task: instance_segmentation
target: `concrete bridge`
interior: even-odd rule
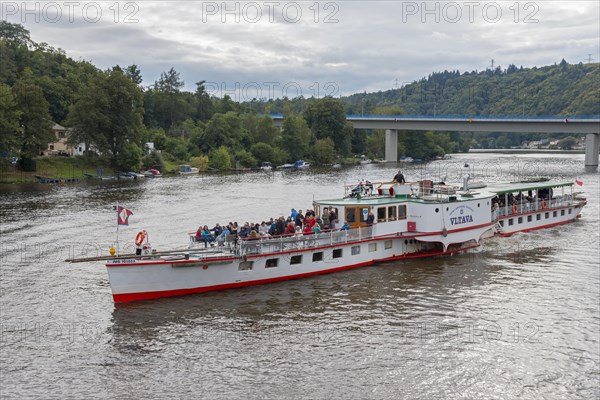
[[[600,148],[599,144],[600,124],[599,117],[505,117],[455,117],[439,116],[435,117],[427,116],[363,116],[349,115],[345,118],[354,125],[354,129],[385,129],[385,160],[394,162],[398,160],[397,149],[397,130],[446,131],[479,132],[550,133],[564,133],[576,135],[586,134],[585,166],[596,170],[598,166]],[[281,126],[284,116],[280,114],[271,114],[276,126]]]

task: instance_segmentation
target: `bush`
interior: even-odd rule
[[[255,157],[249,151],[245,150],[240,150],[235,153],[235,157],[237,161],[239,161],[241,167],[255,167],[257,163],[257,161]]]
[[[190,163],[193,167],[197,167],[200,171],[206,171],[208,168],[209,163],[209,159],[208,156],[202,155],[201,156],[195,157],[192,158]]]
[[[139,171],[141,165],[143,152],[136,144],[132,143],[128,143],[119,154],[117,157],[117,161],[116,163],[119,168],[124,171]]]
[[[226,147],[222,146],[219,149],[211,151],[209,155],[209,167],[220,170],[227,170],[231,169],[231,158],[228,151]]]
[[[23,170],[21,171],[32,172],[37,171],[37,164],[35,160],[34,159],[27,156],[22,156],[18,161],[17,165],[19,169]]]
[[[147,170],[152,168],[157,169],[163,172],[165,167],[164,162],[160,153],[154,150],[151,154],[144,156],[142,161],[143,169]]]
[[[324,138],[326,139],[321,139],[317,140],[314,147],[315,159],[318,164],[325,164],[332,163],[335,158],[335,146],[333,140],[329,138]]]

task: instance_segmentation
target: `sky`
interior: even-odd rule
[[[141,70],[145,85],[151,85],[166,71],[172,67],[179,72],[187,90],[195,91],[195,83],[204,79],[207,92],[219,97],[227,94],[237,101],[249,101],[253,98],[310,97],[337,96],[399,88],[431,73],[446,70],[471,71],[512,64],[527,67],[551,65],[564,59],[571,63],[588,62],[589,57],[596,63],[600,58],[600,1],[370,1],[361,0],[327,1],[128,1],[92,2],[68,1],[0,2],[0,17],[10,22],[23,24],[31,33],[32,40],[63,49],[72,59],[86,60],[103,69],[136,64]]]

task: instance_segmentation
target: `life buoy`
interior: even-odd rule
[[[145,233],[144,231],[140,231],[137,235],[135,239],[135,242],[137,246],[141,246],[145,239]]]
[[[545,200],[542,200],[542,205],[541,203],[542,209],[546,209],[547,208],[547,204]]]
[[[515,214],[516,214],[518,210],[517,205],[513,205],[512,208],[512,213]]]

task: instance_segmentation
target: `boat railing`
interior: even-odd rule
[[[567,194],[562,196],[556,196],[551,199],[537,199],[530,201],[525,200],[521,202],[517,202],[512,205],[506,206],[501,206],[491,212],[493,219],[506,216],[515,215],[532,212],[543,211],[560,207],[572,205],[576,203],[574,199],[573,195]]]
[[[347,230],[334,230],[325,232],[310,234],[287,235],[276,237],[262,237],[254,239],[239,239],[239,254],[242,256],[246,255],[269,254],[293,251],[319,247],[335,245],[343,243],[359,241],[372,238],[373,236],[373,227],[363,227]]]

